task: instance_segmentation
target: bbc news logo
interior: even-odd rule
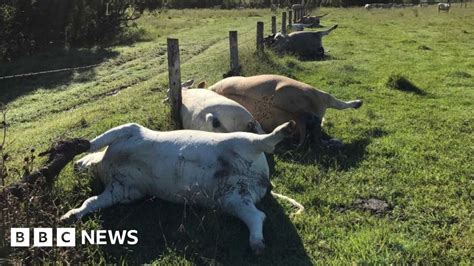
[[[11,247],[31,247],[31,243],[33,247],[51,247],[55,246],[60,247],[76,247],[76,232],[75,228],[56,228],[55,233],[53,233],[53,228],[33,228],[32,233],[32,236],[30,228],[11,228]],[[104,245],[108,244],[115,245],[134,245],[138,243],[137,230],[120,230],[116,231],[110,230],[90,230],[92,231],[81,230],[81,245]],[[33,241],[30,241],[32,237]]]

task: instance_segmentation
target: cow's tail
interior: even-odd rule
[[[295,213],[295,215],[302,213],[304,210],[305,209],[304,206],[292,198],[289,197],[275,192],[271,191],[271,194],[275,197],[288,201],[288,202],[298,209]]]
[[[111,129],[102,134],[90,141],[91,144],[88,152],[94,152],[108,146],[116,141],[126,139],[131,137],[140,132],[141,126],[137,124],[133,123],[122,125]]]

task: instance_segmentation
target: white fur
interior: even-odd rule
[[[195,204],[208,207],[218,207],[239,218],[248,226],[250,233],[250,246],[257,254],[264,249],[262,230],[265,214],[256,208],[255,204],[266,194],[269,183],[269,168],[263,152],[273,152],[275,145],[291,132],[295,122],[282,124],[269,134],[263,135],[242,132],[228,133],[218,133],[189,130],[162,132],[151,130],[136,124],[128,124],[113,128],[91,141],[90,154],[77,161],[76,165],[78,169],[88,169],[100,178],[106,187],[102,194],[87,199],[79,208],[71,210],[60,219],[76,218],[80,219],[88,213],[119,203],[125,203],[148,196],[156,196],[162,199],[174,202]],[[105,151],[97,152],[104,147],[108,147]]]
[[[182,91],[182,101],[181,116],[184,129],[192,129],[213,132],[250,132],[263,134],[266,133],[262,130],[260,125],[250,113],[241,105],[234,101],[212,91],[204,89],[190,89]],[[218,120],[219,126],[215,127],[212,120]]]

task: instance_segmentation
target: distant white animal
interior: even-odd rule
[[[110,129],[90,142],[89,154],[76,162],[76,169],[88,170],[104,183],[105,189],[100,195],[91,197],[84,201],[81,207],[69,211],[60,218],[66,220],[80,219],[88,213],[120,203],[127,203],[148,196],[156,196],[164,200],[179,203],[195,204],[206,207],[217,207],[228,213],[237,217],[247,225],[250,233],[249,241],[251,249],[257,254],[261,253],[265,247],[262,231],[265,214],[254,206],[263,198],[271,184],[269,180],[269,169],[264,152],[272,153],[279,142],[293,133],[296,127],[295,122],[291,121],[281,125],[269,134],[263,135],[243,132],[229,133],[218,133],[190,130],[162,132],[150,130],[137,124],[127,124]]]
[[[449,12],[449,11],[451,4],[449,3],[439,3],[438,6],[438,12],[442,11],[440,10],[444,11]]]
[[[372,9],[374,6],[371,4],[367,4],[363,7],[366,9]]]

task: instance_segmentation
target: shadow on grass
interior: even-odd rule
[[[292,72],[294,67],[293,65],[288,66],[280,63],[275,60],[278,57],[283,56],[270,50],[271,51],[265,51],[261,56],[260,54],[260,59],[267,65],[277,73],[281,73],[280,74],[293,79],[297,79],[296,78]]]
[[[22,58],[10,63],[2,63],[0,66],[0,77],[21,74],[83,66],[99,64],[110,58],[116,57],[119,54],[106,49],[78,49],[73,48],[69,49],[57,49],[50,52]],[[63,85],[68,85],[75,76],[75,73],[81,73],[80,79],[85,81],[93,79],[95,76],[94,67],[85,69],[43,74],[32,76],[21,77],[6,79],[0,79],[0,101],[6,104],[37,89],[53,89]]]
[[[347,170],[358,166],[359,164],[364,158],[366,154],[366,147],[371,143],[373,138],[378,138],[387,135],[387,132],[379,128],[374,128],[363,133],[361,137],[349,143],[345,143],[341,148],[333,147],[324,147],[315,143],[310,142],[304,147],[297,150],[289,150],[290,144],[295,148],[294,144],[285,143],[277,149],[281,151],[279,157],[283,160],[295,163],[306,164],[318,164],[324,169],[335,168],[339,170]],[[323,132],[321,137],[324,139],[331,139],[328,135]]]
[[[342,59],[324,52],[324,49],[321,49],[319,52],[312,55],[299,55],[295,53],[287,52],[280,52],[274,51],[269,47],[266,48],[272,52],[275,56],[280,57],[289,56],[294,58],[301,62],[316,61],[324,61],[339,60]],[[263,60],[271,66],[283,73],[285,73],[285,67],[274,60],[268,53],[269,52],[265,52],[262,57]]]
[[[427,93],[418,87],[405,77],[397,74],[395,74],[389,76],[387,81],[386,84],[387,87],[401,91],[415,93],[415,94],[423,96],[427,94]]]
[[[102,215],[104,229],[113,230],[137,230],[139,242],[133,246],[107,246],[103,248],[111,263],[123,260],[133,264],[149,263],[159,259],[164,255],[175,254],[195,264],[238,264],[242,265],[253,264],[284,264],[311,265],[311,261],[307,254],[294,226],[281,206],[273,197],[267,195],[258,206],[267,216],[264,226],[264,235],[266,246],[263,256],[255,256],[249,248],[249,233],[245,224],[236,218],[219,211],[190,206],[179,205],[156,199],[151,199],[130,205],[121,205],[105,210]]]

